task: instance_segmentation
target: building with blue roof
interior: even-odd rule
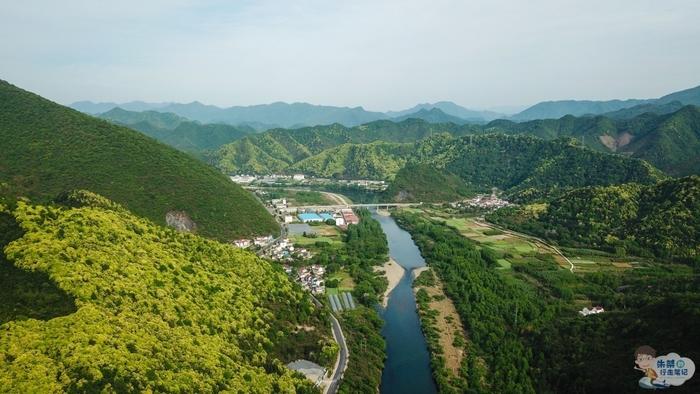
[[[334,216],[328,213],[320,213],[319,215],[322,219],[324,221],[331,219],[329,220],[334,220]]]
[[[298,215],[299,220],[304,223],[315,222],[321,222],[325,220],[322,217],[315,213],[303,213]]]

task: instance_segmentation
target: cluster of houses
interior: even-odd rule
[[[341,185],[353,186],[373,191],[383,191],[387,189],[389,185],[385,181],[377,180],[338,180],[337,183]]]
[[[466,207],[483,209],[492,210],[513,205],[507,201],[500,198],[494,194],[490,195],[478,195],[470,199],[450,204],[453,208],[464,208]]]
[[[325,291],[325,284],[323,278],[325,274],[325,267],[318,265],[313,265],[305,267],[298,268],[296,280],[304,290],[309,291],[313,294],[323,294]],[[286,265],[284,267],[285,272],[290,275],[293,273],[293,267]]]
[[[287,238],[282,238],[270,247],[266,249],[260,254],[262,257],[266,257],[274,261],[283,262],[291,262],[295,260],[309,260],[313,256],[311,252],[306,249],[294,246]]]
[[[290,181],[299,182],[304,181],[306,177],[304,174],[282,175],[275,174],[262,176],[258,175],[242,174],[230,176],[230,179],[234,182],[240,184],[249,184],[258,182],[259,183],[270,184],[285,183]]]
[[[265,185],[293,185],[302,186],[335,184],[343,186],[351,186],[373,191],[383,191],[387,189],[388,185],[385,181],[377,180],[340,180],[325,178],[310,177],[300,173],[289,175],[277,174],[263,175],[243,174],[233,175],[229,177],[233,182],[244,185],[258,184]]]
[[[245,249],[251,246],[263,247],[268,245],[275,239],[271,234],[266,236],[261,236],[251,239],[242,239],[234,240],[233,243],[237,247]]]
[[[583,316],[587,316],[595,314],[599,314],[605,312],[604,308],[601,306],[596,306],[589,309],[585,306],[580,312],[579,310],[579,314]]]

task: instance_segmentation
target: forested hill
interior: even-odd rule
[[[683,178],[664,181],[654,185],[645,186],[636,184],[602,187],[592,187],[577,189],[552,201],[541,211],[527,207],[502,209],[490,216],[489,220],[516,229],[534,234],[567,245],[601,248],[623,255],[627,253],[644,256],[653,255],[664,258],[673,258],[688,262],[700,262],[700,197],[700,176],[692,176]]]
[[[392,181],[387,197],[395,200],[436,201],[452,200],[470,191],[489,191],[493,187],[504,190],[513,198],[524,201],[547,198],[575,187],[594,185],[609,185],[629,182],[654,183],[664,176],[645,161],[595,151],[575,145],[576,140],[562,140],[548,141],[531,136],[494,134],[453,137],[448,134],[437,134],[414,143],[376,142],[361,144],[343,144],[299,161],[290,166],[280,160],[276,162],[268,155],[264,160],[264,164],[276,163],[280,170],[297,171],[321,177],[359,178],[382,179]]]
[[[570,137],[582,140],[585,145],[600,151],[621,153],[646,160],[670,175],[679,176],[694,174],[700,174],[700,106],[685,106],[674,112],[660,115],[648,112],[628,119],[623,115],[618,119],[605,116],[583,117],[565,116],[559,119],[547,119],[518,123],[502,120],[494,121],[485,126],[486,131],[533,135],[547,139]]]
[[[114,125],[59,105],[16,87],[4,81],[0,81],[0,180],[0,195],[7,197],[27,196],[36,201],[48,201],[65,191],[84,188],[97,192],[123,205],[135,213],[148,218],[159,224],[165,224],[166,213],[173,211],[185,211],[197,225],[197,230],[200,234],[224,240],[254,233],[263,234],[277,231],[277,224],[256,199],[216,170],[189,156],[130,129]]]
[[[147,123],[153,128],[170,130],[174,129],[182,123],[188,121],[188,119],[172,113],[168,113],[153,111],[145,111],[139,112],[127,110],[117,107],[106,112],[96,115],[101,118],[115,123],[128,126],[130,125]]]
[[[439,136],[427,139],[418,144],[413,155],[415,161],[442,169],[461,178],[471,190],[487,190],[494,186],[504,190],[514,199],[525,201],[551,197],[572,188],[593,185],[609,185],[630,182],[649,184],[656,182],[664,176],[655,168],[641,160],[598,152],[578,146],[570,140],[547,141],[529,136],[510,136],[499,134],[489,134],[481,136],[465,136],[458,138]]]
[[[548,140],[563,138],[575,138],[594,150],[645,159],[669,175],[680,176],[700,173],[700,107],[687,106],[667,114],[644,113],[630,118],[623,116],[616,118],[604,116],[565,116],[559,119],[549,119],[518,123],[500,119],[485,125],[459,125],[452,123],[432,124],[420,119],[410,119],[400,122],[378,121],[351,128],[338,125],[312,127],[293,130],[279,129],[248,137],[223,146],[210,160],[225,172],[263,173],[291,171],[297,168],[296,163],[308,159],[344,144],[361,144],[378,141],[389,142],[414,142],[436,134],[448,133],[454,136],[491,133],[531,135]],[[350,172],[342,170],[338,174],[346,174]]]
[[[253,128],[245,126],[234,126],[220,123],[204,124],[192,121],[174,114],[151,111],[137,112],[127,111],[118,107],[97,116],[110,121],[139,131],[166,144],[204,159],[205,152],[215,150],[224,145],[256,132]]]
[[[405,143],[418,141],[432,135],[446,132],[457,135],[479,130],[476,126],[459,126],[451,123],[433,124],[417,119],[408,119],[401,122],[377,121],[350,128],[337,124],[326,126],[307,127],[293,130],[285,129],[275,129],[256,135],[252,135],[224,146],[213,156],[212,161],[225,172],[236,173],[265,173],[284,172],[293,165],[303,160],[319,154],[325,150],[335,148],[344,144],[363,144],[377,141]]]
[[[258,392],[262,393],[315,392],[310,381],[286,368],[283,364],[300,358],[307,358],[328,366],[335,360],[335,354],[324,355],[322,347],[333,342],[327,333],[328,321],[299,287],[294,285],[280,269],[248,252],[191,234],[180,233],[135,216],[117,204],[91,192],[73,192],[65,199],[72,207],[33,205],[20,201],[12,212],[0,206],[0,291],[3,301],[0,306],[0,391],[22,393],[85,392]],[[310,332],[297,333],[300,326],[313,328]]]

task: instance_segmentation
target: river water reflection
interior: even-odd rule
[[[386,339],[387,345],[387,358],[381,381],[380,392],[384,394],[401,393],[422,393],[429,394],[437,392],[430,368],[430,360],[425,339],[421,330],[420,323],[416,310],[415,299],[412,289],[413,276],[412,270],[426,265],[418,249],[407,232],[398,227],[393,218],[373,213],[373,217],[379,222],[387,238],[391,257],[407,271],[395,289],[391,292],[386,310],[380,307],[379,313],[385,323],[382,334]]]

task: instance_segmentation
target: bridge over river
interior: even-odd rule
[[[388,203],[354,204],[347,204],[325,205],[312,205],[296,206],[293,208],[302,209],[314,210],[329,209],[359,208],[372,208],[383,209],[403,207],[419,206],[422,205],[422,202],[418,203],[398,203],[386,202]]]

